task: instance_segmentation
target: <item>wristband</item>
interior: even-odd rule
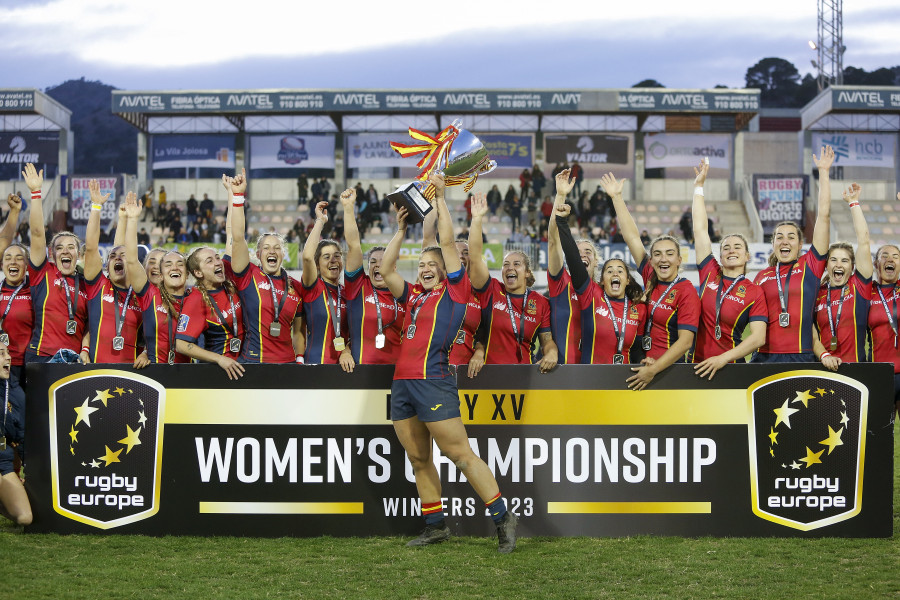
[[[81,352],[85,352],[89,353],[90,351],[90,347],[88,346],[83,346],[81,350]]]
[[[849,208],[859,207],[860,205],[858,201],[853,201],[849,204]]]
[[[829,351],[824,351],[819,357],[820,362],[826,357],[830,357],[832,356]]]
[[[41,194],[42,194],[41,190],[36,190],[31,192],[31,196],[32,200],[36,200],[41,198]]]
[[[94,203],[92,203],[91,208],[92,211],[101,211],[102,207],[102,205]]]
[[[244,199],[244,194],[233,194],[233,201],[232,203],[233,207],[239,207],[243,206],[245,198]]]
[[[295,356],[295,362],[299,364],[306,364],[302,355],[299,354]]]
[[[696,186],[694,189],[694,195],[704,196],[704,191],[702,186]]]

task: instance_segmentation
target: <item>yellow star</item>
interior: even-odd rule
[[[791,415],[799,411],[799,409],[793,409],[788,407],[789,399],[786,399],[781,408],[773,409],[777,417],[774,427],[777,427],[780,423],[784,422],[788,428],[791,428],[789,417]]]
[[[127,446],[126,455],[129,453],[132,448],[136,445],[140,445],[139,435],[142,428],[140,427],[135,431],[130,428],[130,426],[126,425],[128,435],[123,439],[117,442]]]
[[[815,398],[809,393],[810,389],[802,392],[796,392],[796,396],[793,402],[802,402],[805,408],[808,408],[808,400]]]
[[[825,395],[825,390],[822,388],[818,388],[814,393],[819,395],[821,397]]]
[[[828,425],[829,434],[828,438],[819,443],[823,445],[828,446],[828,455],[830,455],[833,450],[836,446],[843,445],[843,443],[841,439],[841,435],[843,431],[843,427],[836,432]]]
[[[76,443],[77,441],[77,437],[78,431],[74,428],[73,424],[69,433],[72,443]]]
[[[817,453],[812,452],[807,446],[807,456],[798,460],[806,463],[806,468],[808,468],[814,464],[821,464],[820,456],[825,451],[823,450]]]
[[[88,406],[89,400],[90,399],[86,399],[82,406],[73,408],[77,415],[77,417],[73,427],[78,425],[80,421],[84,421],[89,427],[91,426],[89,418],[90,414],[100,409]]]
[[[770,447],[770,456],[774,457],[774,449]]]
[[[143,425],[146,423],[147,419],[143,411],[139,411],[139,416],[140,416],[139,420],[139,424]]]
[[[87,466],[87,464],[86,463],[82,461],[81,464],[81,466]]]
[[[70,451],[73,456],[74,454],[74,449],[71,445],[70,447]]]
[[[99,468],[100,464],[98,463],[96,459],[94,460],[92,460],[90,464],[92,468]]]
[[[843,399],[839,400],[841,401],[842,406],[846,407],[846,403]]]
[[[773,445],[777,444],[777,439],[778,432],[774,432],[774,428],[770,428],[770,434],[768,434],[768,436],[770,440]]]
[[[104,406],[106,408],[108,399],[112,398],[112,394],[109,393],[109,389],[101,391],[98,390],[96,396],[92,399],[95,401],[99,400],[103,402]]]
[[[842,411],[841,414],[841,419],[840,424],[845,425],[849,422],[849,418],[847,416],[846,412]]]
[[[800,469],[800,468],[802,466],[795,461],[791,463],[790,467],[795,470]]]
[[[112,392],[117,394],[120,396],[124,394],[125,392],[124,388],[118,387]]]
[[[108,466],[112,463],[116,462],[120,462],[118,457],[122,450],[119,450],[114,452],[109,449],[108,446],[105,446],[106,454],[102,457],[98,457],[97,460],[105,461],[105,466]]]

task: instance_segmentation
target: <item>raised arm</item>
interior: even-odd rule
[[[703,187],[709,170],[708,157],[700,162],[699,167],[695,167],[695,175],[692,209],[693,230],[696,259],[698,264],[711,254],[711,242],[708,231],[708,219],[703,191]]]
[[[829,171],[834,161],[834,152],[832,146],[824,146],[821,150],[820,159],[813,155],[813,160],[818,169],[819,179],[818,206],[812,241],[812,245],[820,255],[825,256],[828,250],[830,237],[830,226],[831,192]]]
[[[146,272],[138,257],[138,251],[137,234],[139,226],[139,218],[141,214],[141,207],[134,192],[128,192],[123,205],[126,216],[124,227],[125,260],[127,279],[135,291],[143,290],[147,281]]]
[[[489,210],[485,195],[478,194],[472,198],[471,211],[472,216],[470,225],[468,242],[469,248],[469,260],[468,273],[472,286],[476,289],[484,288],[491,276],[483,255],[483,220]]]
[[[316,219],[313,227],[310,232],[305,244],[301,255],[302,261],[302,269],[301,280],[302,284],[308,288],[314,284],[318,276],[317,266],[315,262],[315,256],[318,245],[321,238],[321,233],[324,225],[328,220],[327,210],[328,202],[322,201],[316,204],[315,211]]]
[[[554,217],[550,223],[556,223],[560,246],[569,268],[573,286],[576,290],[582,290],[584,285],[588,282],[590,276],[581,259],[577,244],[568,225],[568,218],[571,208],[566,202],[554,205]]]
[[[432,210],[424,217],[423,226],[423,235],[422,248],[432,247],[437,245],[437,219],[438,215],[436,210]]]
[[[0,256],[12,242],[16,234],[22,203],[21,198],[16,194],[9,194],[7,202],[9,209],[7,219],[0,233]]]
[[[612,198],[620,231],[636,264],[640,265],[646,255],[646,251],[641,241],[639,231],[635,222],[627,208],[623,198],[623,190],[626,179],[618,180],[610,173],[601,177],[601,185],[606,193]]]
[[[120,202],[119,208],[117,212],[117,224],[113,244],[114,247],[122,246],[125,242],[125,230],[127,223],[127,215],[126,215],[124,202]]]
[[[398,229],[390,241],[386,248],[382,258],[381,275],[392,294],[396,298],[402,297],[405,287],[405,283],[402,277],[395,268],[399,257],[401,247],[405,238],[407,226],[406,221],[407,211],[405,207],[400,207],[397,213],[398,225]]]
[[[867,279],[871,278],[873,274],[873,265],[869,229],[863,211],[859,203],[861,188],[855,181],[848,189],[843,192],[843,198],[849,207],[857,240],[856,261],[856,269],[860,275]]]
[[[440,239],[440,244],[447,274],[461,270],[461,263],[455,243],[452,218],[446,204],[444,195],[445,185],[443,173],[437,172],[431,175],[429,182],[435,187],[435,201],[434,205],[437,212],[437,226]]]
[[[32,264],[39,265],[43,264],[47,257],[46,235],[43,212],[43,207],[41,199],[32,199],[30,206],[29,226],[30,230],[30,259]],[[40,193],[43,181],[43,170],[37,171],[32,163],[28,163],[22,173],[26,184],[32,193],[36,192]]]
[[[560,245],[560,240],[557,226],[557,222],[555,218],[551,218],[548,227],[547,237],[548,241],[548,250],[547,254],[548,264],[548,273],[554,277],[558,276],[564,265],[564,257],[563,250]],[[574,179],[570,178],[571,169],[565,169],[556,175],[555,179],[556,185],[556,194],[554,204],[554,214],[559,214],[558,210],[560,206],[566,205],[566,198],[573,188],[575,183]],[[568,216],[568,210],[565,215]]]
[[[349,273],[355,272],[362,267],[363,261],[363,256],[361,246],[361,240],[355,216],[355,207],[357,195],[355,188],[349,188],[340,193],[340,200],[343,210],[344,234],[344,238],[348,246],[348,250],[345,263],[345,271]]]
[[[233,272],[241,273],[246,270],[250,262],[249,248],[246,239],[246,227],[244,207],[244,196],[247,186],[246,172],[243,168],[241,173],[234,178],[230,178],[223,174],[223,184],[229,192],[229,204],[231,211],[232,244],[230,251]]]
[[[110,194],[101,194],[98,180],[90,180],[89,185],[90,195],[92,204],[86,230],[84,265],[84,275],[87,280],[93,280],[102,272],[102,261],[99,250],[100,218],[103,204],[110,199]]]

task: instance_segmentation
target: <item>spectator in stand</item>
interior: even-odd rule
[[[690,206],[685,206],[684,211],[679,221],[679,227],[681,231],[683,239],[689,243],[693,243],[693,228],[692,211]]]
[[[519,176],[520,186],[520,198],[524,200],[527,197],[531,187],[531,174],[530,170],[526,168],[522,172]]]
[[[215,206],[212,200],[208,198],[208,194],[204,194],[199,206],[199,219],[209,223],[212,221],[213,214]]]
[[[142,219],[142,221],[146,220],[149,216],[152,220],[153,215],[153,211],[152,209],[153,205],[152,198],[152,190],[147,190],[142,197],[142,205],[144,209],[144,213]]]
[[[578,162],[579,161],[574,161],[571,170],[571,174],[575,181],[573,191],[576,196],[580,196],[582,192],[582,184],[584,177],[584,171]]]
[[[516,196],[514,185],[510,184],[506,193],[503,200],[504,207],[504,211],[508,214],[513,203],[513,200]]]
[[[502,201],[502,196],[499,190],[497,185],[493,185],[490,191],[488,192],[486,197],[490,212],[493,215],[495,215],[498,207],[499,207]]]
[[[143,226],[140,231],[137,235],[137,243],[140,245],[145,245],[150,246],[150,237],[148,233]]]
[[[512,192],[512,196],[510,199],[510,193],[507,194],[507,210],[512,221],[512,231],[516,232],[521,226],[522,201],[520,197],[516,195],[512,186],[510,186],[510,192]]]
[[[531,186],[535,197],[539,199],[546,184],[546,179],[543,173],[537,164],[535,163],[531,172]]]
[[[164,187],[165,186],[161,186],[158,196],[158,219],[164,219],[167,211],[167,194]]]
[[[385,193],[382,197],[380,205],[381,222],[383,228],[387,227],[389,223],[393,220],[391,218],[392,204]]]
[[[526,208],[527,210],[527,221],[530,223],[536,223],[538,220],[538,197],[533,190],[528,195]]]
[[[553,212],[553,203],[550,196],[545,196],[540,208],[540,210],[542,217],[542,221],[543,225],[547,225],[552,216]]]
[[[298,192],[298,206],[308,203],[308,198],[309,186],[307,178],[305,174],[301,174],[298,178],[297,182]]]
[[[328,198],[331,191],[331,186],[325,177],[320,178],[320,188],[322,192],[323,198]],[[337,196],[335,193],[334,197],[337,202]]]
[[[310,190],[312,194],[313,206],[319,201],[323,200],[323,194],[322,187],[319,181],[314,179]],[[314,208],[310,211],[314,213],[315,209]],[[360,184],[356,184],[359,186]]]
[[[650,244],[652,240],[647,229],[642,229],[640,236],[641,243],[646,247]]]
[[[173,235],[177,238],[182,230],[181,212],[177,205],[173,202],[168,211],[166,216],[165,225],[171,230]]]
[[[471,209],[473,194],[469,193],[464,203],[464,207],[466,211],[466,221],[467,223],[471,221]]]
[[[198,217],[199,207],[199,203],[192,193],[186,203],[186,210],[187,222],[189,226],[197,222]]]
[[[618,223],[617,218],[613,217],[610,221],[608,228],[609,237],[612,243],[625,243],[624,237],[622,235]]]
[[[378,194],[373,184],[370,184],[366,192],[366,198],[369,204],[374,206],[378,206],[379,202]]]

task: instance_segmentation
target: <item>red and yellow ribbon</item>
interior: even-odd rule
[[[416,144],[404,144],[397,142],[391,142],[389,146],[403,157],[413,156],[423,154],[416,166],[422,169],[417,179],[423,181],[427,181],[431,173],[446,166],[447,160],[452,144],[459,132],[455,126],[450,125],[439,133],[436,137],[412,128],[408,129],[409,136],[422,143]]]

